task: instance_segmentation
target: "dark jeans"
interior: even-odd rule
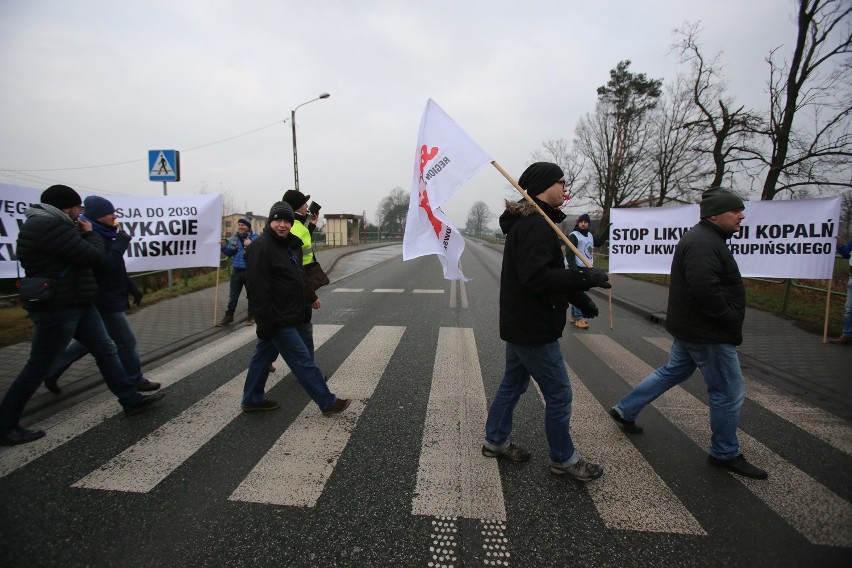
[[[56,366],[70,341],[77,338],[93,355],[106,384],[124,407],[135,405],[142,397],[128,380],[118,355],[115,344],[109,337],[99,313],[93,305],[57,310],[30,311],[30,317],[34,324],[34,332],[29,359],[10,387],[0,406],[0,433],[6,433],[17,427],[25,406],[45,378]]]
[[[239,296],[246,283],[247,276],[246,269],[232,268],[232,272],[230,282],[230,294],[227,309],[228,312],[234,312],[237,305]],[[248,313],[251,314],[251,305],[247,288],[246,289],[246,298],[248,306]]]
[[[112,313],[101,313],[102,320],[109,336],[116,345],[118,356],[127,375],[128,381],[134,385],[139,385],[143,380],[141,365],[138,353],[136,339],[128,318],[124,312],[116,312]],[[89,353],[88,348],[78,341],[74,341],[67,347],[51,377],[59,378],[72,364]]]

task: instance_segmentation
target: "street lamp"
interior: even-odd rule
[[[291,120],[293,148],[294,172],[295,190],[299,191],[298,162],[297,157],[296,131],[295,116],[296,110],[300,107],[312,102],[330,97],[330,93],[322,93],[316,98],[300,104],[295,107],[291,112]]]

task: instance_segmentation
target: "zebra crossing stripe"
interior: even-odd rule
[[[852,505],[747,434],[738,430],[742,450],[757,464],[767,468],[770,476],[768,480],[753,480],[732,474],[733,478],[742,483],[755,495],[813,544],[852,547]],[[651,404],[702,449],[706,449],[709,425],[709,410],[703,403],[681,387],[674,387]],[[599,335],[585,335],[578,338],[596,353],[601,360],[630,384],[635,386],[654,369],[610,338]]]
[[[32,427],[46,430],[46,436],[34,442],[4,449],[0,454],[0,478],[8,474],[62,445],[121,412],[121,408],[112,393],[107,390],[46,419]],[[149,380],[161,383],[164,389],[215,360],[228,354],[254,339],[255,335],[253,328],[243,328],[180,357],[156,369],[146,372],[146,376]]]
[[[162,426],[93,472],[76,482],[72,487],[142,493],[150,491],[196,452],[241,413],[239,402],[242,396],[246,372],[244,371]],[[315,347],[319,347],[343,326],[336,325],[315,325],[314,330]],[[280,358],[278,372],[270,376],[267,382],[267,390],[272,388],[290,371]]]
[[[366,402],[372,395],[404,332],[405,327],[377,326],[372,329],[329,380],[329,386],[339,396],[352,399],[350,406],[343,414],[332,417],[324,417],[313,403],[308,405],[230,496],[228,500],[306,507],[315,506],[365,407]]]
[[[439,335],[423,433],[415,494],[412,505],[412,514],[436,517],[460,517],[493,521],[506,521],[506,512],[497,460],[482,458],[481,453],[483,430],[487,413],[483,382],[473,330],[469,328],[453,328],[441,327]]]
[[[578,451],[591,462],[604,464],[604,476],[586,486],[600,517],[608,528],[635,531],[674,533],[706,536],[706,532],[630,441],[624,435],[576,374],[569,369],[569,374],[578,380],[571,380],[574,398],[571,423],[572,436],[578,444]]]
[[[747,397],[775,414],[848,455],[852,456],[852,430],[844,420],[821,409],[811,406],[758,381],[751,380],[746,376],[747,386],[746,393]],[[667,338],[659,337],[657,338],[644,338],[649,342],[665,351],[670,351],[672,340]]]

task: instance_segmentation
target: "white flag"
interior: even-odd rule
[[[403,261],[431,254],[439,255],[446,279],[468,280],[459,269],[459,261],[464,248],[464,239],[439,207],[452,196],[458,188],[493,160],[430,98],[421,119],[414,165],[412,188],[403,243]]]

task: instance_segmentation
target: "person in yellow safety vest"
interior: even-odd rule
[[[318,216],[308,217],[308,203],[311,195],[306,195],[299,191],[290,189],[283,194],[283,201],[289,204],[293,209],[295,219],[290,232],[302,241],[302,266],[307,266],[315,262],[311,236],[317,226]],[[317,298],[306,307],[305,323],[296,327],[312,358],[314,357],[314,346],[312,330],[312,310],[321,308],[321,301]]]

